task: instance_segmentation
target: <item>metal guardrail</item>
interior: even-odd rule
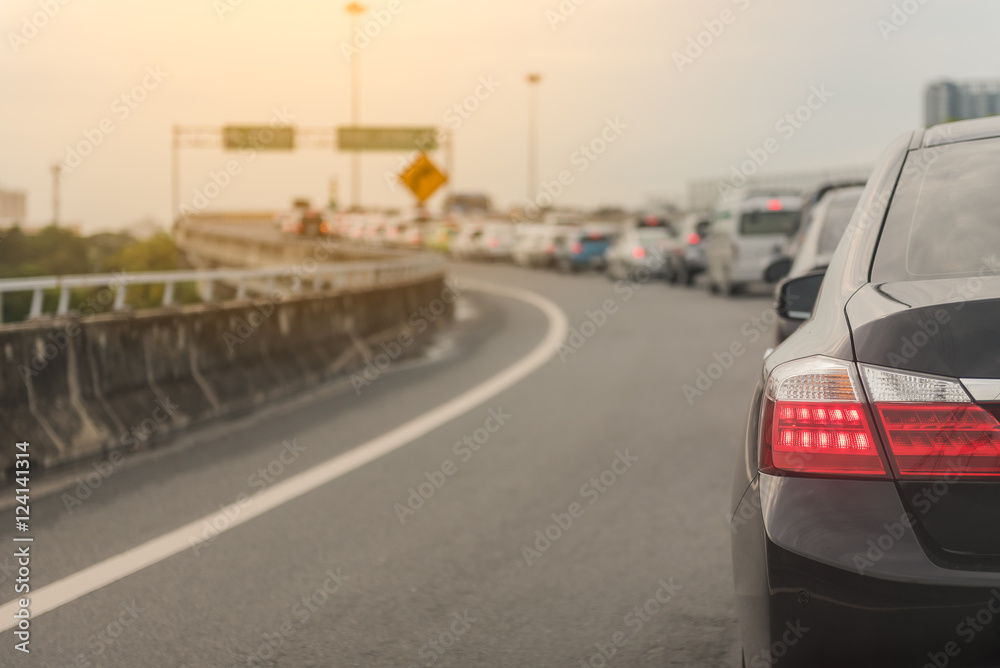
[[[2,300],[5,293],[31,292],[33,296],[28,316],[28,320],[43,317],[45,291],[58,290],[59,294],[55,315],[68,315],[71,290],[75,288],[106,288],[113,292],[112,311],[126,311],[127,288],[132,286],[165,285],[161,306],[173,305],[175,286],[180,283],[195,283],[199,285],[202,301],[212,301],[213,287],[219,283],[236,286],[236,299],[244,299],[248,293],[272,295],[279,287],[279,281],[291,282],[285,288],[291,293],[302,293],[306,284],[316,291],[368,288],[426,277],[443,272],[443,262],[430,254],[378,262],[350,262],[331,264],[312,263],[313,267],[307,270],[304,262],[294,266],[245,269],[221,269],[73,275],[0,279],[0,322],[2,322]]]

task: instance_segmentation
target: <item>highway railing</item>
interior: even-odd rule
[[[45,294],[55,291],[59,294],[53,314],[59,316],[71,313],[70,302],[72,289],[99,288],[111,291],[108,300],[111,310],[118,311],[129,310],[128,288],[135,286],[164,286],[161,307],[174,305],[175,289],[178,284],[196,284],[202,301],[212,302],[216,285],[227,285],[235,289],[235,300],[254,295],[270,295],[277,291],[294,294],[306,291],[337,291],[363,289],[408,282],[443,274],[443,263],[439,258],[429,255],[411,255],[403,258],[371,262],[349,262],[321,264],[314,262],[301,262],[291,267],[239,268],[72,275],[0,279],[0,322],[2,322],[2,304],[4,294],[31,292],[32,296],[28,320],[45,317]]]

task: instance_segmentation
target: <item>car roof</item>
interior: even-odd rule
[[[918,130],[911,147],[918,147],[925,148],[969,141],[1000,137],[1000,117],[994,116],[984,118],[974,119],[936,125],[922,131]]]

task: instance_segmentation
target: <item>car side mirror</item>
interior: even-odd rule
[[[765,269],[764,276],[765,281],[772,284],[777,282],[788,275],[793,262],[791,258],[782,257],[775,260]]]
[[[819,272],[786,280],[778,286],[776,310],[779,316],[786,319],[796,321],[804,321],[809,319],[813,312],[825,273]]]

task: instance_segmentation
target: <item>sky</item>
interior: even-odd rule
[[[457,192],[487,192],[499,207],[528,204],[529,87],[526,74],[539,72],[539,185],[561,206],[638,206],[665,198],[683,204],[688,182],[725,176],[772,140],[760,174],[871,165],[892,138],[923,123],[923,88],[930,80],[1000,78],[1000,51],[995,48],[1000,5],[990,0],[842,0],[835,2],[772,0],[371,0],[357,26],[375,36],[356,41],[344,2],[292,0],[3,0],[0,11],[0,188],[28,191],[28,221],[42,223],[52,218],[52,163],[73,165],[61,182],[62,220],[90,230],[125,228],[146,217],[167,224],[171,217],[171,128],[176,125],[220,128],[225,125],[288,122],[303,128],[330,128],[350,122],[350,58],[359,58],[361,125],[442,126],[454,130],[452,186]],[[325,203],[331,179],[337,179],[341,203],[350,203],[350,158],[329,148],[247,156],[214,148],[182,149],[179,166],[181,204],[216,210],[273,210],[287,207],[295,196]],[[362,205],[410,207],[414,200],[394,179],[407,157],[401,153],[366,153],[362,158]],[[429,157],[443,168],[445,157],[440,151]],[[224,174],[233,160],[238,174]]]

